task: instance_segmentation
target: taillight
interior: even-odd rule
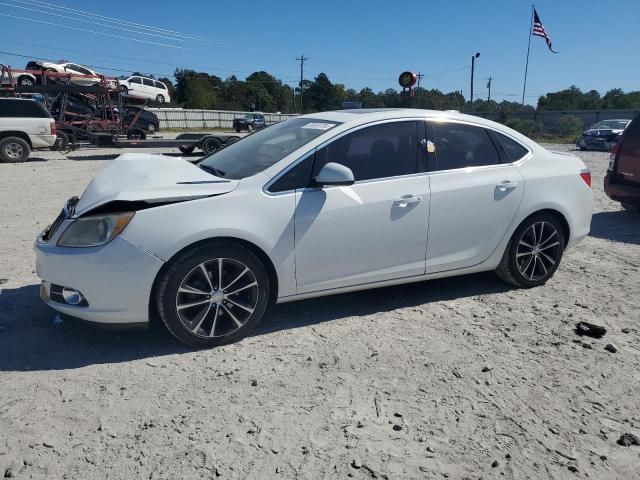
[[[591,187],[591,173],[589,169],[584,169],[580,171],[580,175],[581,177],[587,185],[587,186]]]
[[[56,135],[57,135],[56,125],[55,121],[52,121],[50,124],[50,134],[55,136]]]
[[[610,151],[610,154],[608,168],[609,171],[614,172],[616,158],[620,149],[620,144],[619,142],[614,145]]]

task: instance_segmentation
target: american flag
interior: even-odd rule
[[[551,40],[549,34],[545,30],[543,25],[537,12],[534,7],[534,12],[533,27],[532,34],[535,36],[543,37],[545,40],[550,51],[554,53],[559,53],[553,50]]]

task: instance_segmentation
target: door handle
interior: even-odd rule
[[[393,205],[401,208],[405,208],[409,205],[412,204],[416,204],[420,202],[422,198],[418,197],[409,195],[409,196],[402,197],[394,201]]]
[[[496,188],[502,191],[506,191],[516,189],[519,183],[507,180],[506,180],[504,181],[503,181],[497,185],[496,184]]]

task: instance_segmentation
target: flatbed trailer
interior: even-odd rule
[[[91,135],[91,143],[96,146],[104,147],[117,148],[177,148],[184,153],[191,153],[197,148],[201,149],[206,155],[214,152],[222,147],[235,141],[241,138],[239,135],[210,133],[181,133],[174,139],[151,138],[134,140],[122,139],[116,136],[107,134],[95,134]]]

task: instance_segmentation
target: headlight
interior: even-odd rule
[[[104,245],[120,234],[125,228],[134,216],[135,212],[127,212],[114,214],[89,216],[80,218],[74,221],[63,233],[58,241],[58,246],[69,247],[90,247]]]

